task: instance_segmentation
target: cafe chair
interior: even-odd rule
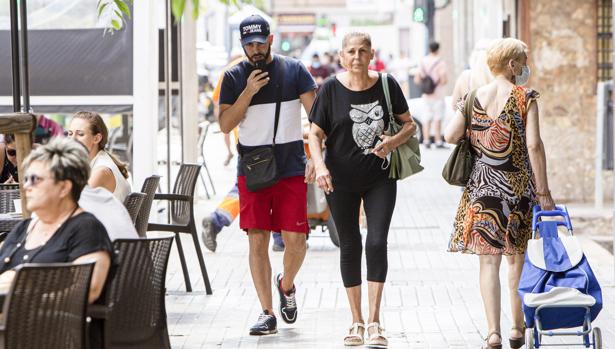
[[[135,224],[143,202],[148,195],[144,193],[135,192],[131,192],[124,200],[124,204],[131,218],[133,224]]]
[[[170,216],[171,220],[168,224],[154,223],[148,223],[148,231],[163,231],[174,232],[179,256],[183,273],[187,292],[191,292],[192,288],[182,245],[180,238],[180,234],[188,234],[192,237],[207,294],[212,294],[210,282],[205,265],[195,223],[194,210],[194,193],[201,166],[197,164],[181,164],[174,186],[173,193],[169,194],[155,194],[154,200],[167,200],[170,204]]]
[[[159,185],[160,179],[161,177],[157,175],[154,175],[146,178],[141,189],[141,192],[147,194],[142,203],[135,223],[135,227],[139,236],[141,237],[145,237],[147,233],[149,219],[152,205],[156,191]]]
[[[4,184],[5,185],[0,185],[0,214],[5,214],[15,212],[14,200],[20,199],[20,193],[19,189],[13,186],[17,186],[13,184],[8,185]],[[5,215],[2,217],[0,217],[0,241],[3,241],[5,237],[5,234],[11,231],[15,225],[19,223],[22,219],[21,215],[19,214],[13,216],[9,216]]]
[[[4,302],[3,311],[0,321],[0,349],[34,348],[57,349],[78,349],[85,348],[85,339],[86,309],[94,262],[80,264],[68,263],[26,264],[17,267],[15,277]]]
[[[20,194],[19,189],[6,189],[0,188],[0,213],[4,213],[15,212],[14,201],[15,200],[20,198]]]
[[[133,239],[118,239],[113,242],[114,263],[107,280],[100,304],[92,304],[88,309],[88,314],[92,319],[90,326],[90,339],[91,347],[111,349],[170,349],[165,302],[165,279],[169,256],[173,239],[173,234],[162,237],[152,237]]]

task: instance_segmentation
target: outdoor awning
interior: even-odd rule
[[[105,96],[34,96],[29,98],[34,112],[43,114],[60,113],[71,114],[79,110],[93,110],[99,113],[128,113],[132,112],[133,106],[133,96],[116,96],[109,95]],[[0,113],[7,113],[12,111],[12,97],[8,96],[0,96]]]
[[[31,103],[35,112],[48,113],[71,113],[78,110],[91,109],[108,113],[132,111],[133,73],[132,25],[129,20],[127,26],[123,30],[110,34],[103,35],[103,29],[75,29],[29,30],[29,54]],[[12,112],[11,81],[11,49],[0,50],[0,112]],[[0,34],[0,47],[10,48],[10,31],[2,30]]]

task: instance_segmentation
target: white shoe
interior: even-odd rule
[[[364,340],[365,326],[363,323],[353,323],[349,329],[349,333],[344,337],[344,346],[359,346],[364,344]]]
[[[379,323],[375,322],[367,325],[367,330],[368,338],[365,345],[369,348],[388,348],[388,341],[384,333],[384,328],[381,327]],[[373,327],[375,327],[375,331],[370,335],[368,330]]]

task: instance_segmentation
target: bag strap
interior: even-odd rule
[[[434,68],[440,63],[441,59],[442,58],[437,58],[433,64],[432,62],[432,64],[428,70],[425,69],[425,65],[423,63],[422,67],[423,71],[426,75],[430,75]]]
[[[386,106],[388,111],[389,117],[389,123],[395,122],[393,113],[389,89],[388,80],[388,74],[386,73],[381,73],[382,86],[384,93],[386,102]]]
[[[389,117],[389,125],[388,129],[393,131],[392,123],[395,123],[392,107],[388,82],[388,73],[381,73],[382,86],[385,97],[386,105],[388,111]],[[389,167],[390,163],[388,158],[385,158],[381,166],[381,170],[385,170]]]
[[[278,81],[276,85],[276,105],[275,114],[274,129],[272,146],[275,147],[275,140],[277,132],[279,121],[279,116],[280,112],[283,93],[284,82],[285,70],[285,61],[283,57],[276,54],[277,62],[279,66],[278,71]]]
[[[463,111],[465,119],[465,127],[466,131],[471,124],[471,120],[473,108],[475,101],[476,97],[477,89],[471,91],[464,104],[464,109]]]

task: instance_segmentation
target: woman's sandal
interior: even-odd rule
[[[368,337],[366,344],[367,347],[376,348],[387,348],[388,344],[388,340],[384,334],[384,327],[383,329],[378,322],[374,322],[367,325],[367,329]],[[369,334],[369,329],[373,327],[377,329],[371,334]]]
[[[344,346],[359,346],[364,344],[364,340],[365,326],[363,323],[353,323],[349,329],[349,333],[344,338]],[[362,328],[362,331],[358,330]]]
[[[502,337],[501,334],[499,332],[495,331],[493,331],[486,337],[482,347],[480,348],[485,349],[502,349],[502,344],[501,342],[497,344],[491,344],[490,345],[489,340],[493,335],[497,335],[500,339],[501,341]]]
[[[521,332],[521,337],[519,338],[515,338],[509,337],[509,344],[511,348],[512,349],[518,349],[524,346],[525,344],[525,326],[521,329],[517,327],[512,327],[511,330],[516,330]]]

